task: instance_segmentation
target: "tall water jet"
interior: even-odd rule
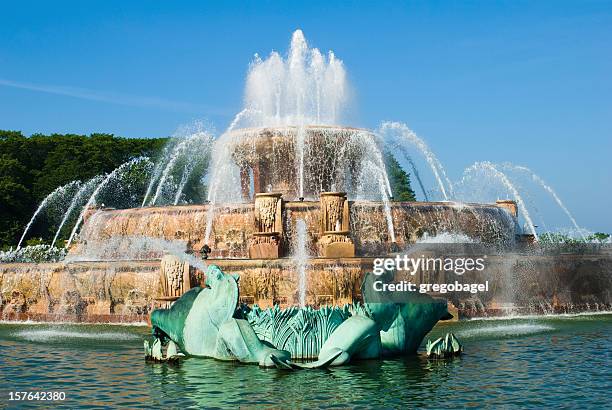
[[[449,200],[449,195],[454,196],[452,184],[450,180],[447,176],[443,166],[435,155],[430,149],[425,142],[404,124],[397,122],[383,122],[379,131],[385,140],[392,146],[401,146],[405,143],[409,143],[415,146],[422,154],[425,158],[433,173],[442,194],[445,200]],[[443,180],[444,179],[448,187],[448,195]]]
[[[66,244],[66,248],[69,248],[83,219],[85,214],[95,202],[97,196],[104,187],[111,181],[119,176],[123,172],[134,165],[143,161],[149,161],[149,157],[137,157],[121,165],[106,176],[97,186],[83,208],[81,212]]]
[[[80,201],[84,198],[85,194],[101,181],[102,176],[96,176],[88,181],[82,185],[74,196],[59,225],[51,244],[52,248],[54,246],[60,234],[62,229],[73,212],[78,205]]]
[[[567,216],[575,228],[577,232],[581,235],[582,239],[586,241],[586,238],[582,230],[577,223],[575,219],[571,213],[551,186],[547,184],[544,180],[530,169],[528,167],[515,165],[507,163],[502,165],[505,168],[511,169],[519,171],[526,173],[537,183],[546,191],[551,195],[557,204]]]
[[[53,200],[66,194],[70,190],[80,185],[80,181],[72,181],[65,185],[61,186],[57,188],[45,197],[36,210],[32,216],[30,220],[26,226],[17,246],[17,250],[21,248],[21,245],[27,234],[31,226],[41,211]]]
[[[306,124],[338,124],[344,103],[346,102],[348,89],[345,70],[343,64],[331,51],[325,57],[317,48],[309,48],[301,30],[296,30],[292,36],[288,57],[284,58],[276,52],[272,52],[267,59],[261,59],[257,54],[251,66],[247,77],[245,97],[245,107],[252,113],[261,113],[257,116],[251,116],[250,122],[244,126],[272,126]]]
[[[308,253],[308,239],[307,226],[305,220],[300,218],[296,222],[296,237],[295,246],[293,252],[294,253],[293,257],[295,261],[297,274],[298,274],[298,282],[299,302],[301,307],[306,306],[307,275]]]

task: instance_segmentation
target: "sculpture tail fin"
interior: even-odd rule
[[[343,349],[336,348],[331,350],[329,356],[324,359],[320,359],[314,362],[305,363],[297,366],[301,368],[305,368],[309,369],[316,368],[325,368],[330,366],[332,362],[338,358],[338,357],[344,353]]]
[[[324,368],[328,367],[331,363],[343,353],[343,350],[339,349],[334,349],[328,357],[324,359],[322,359],[312,362],[301,364],[294,363],[290,361],[284,361],[280,359],[271,352],[269,356],[271,360],[275,365],[278,369],[289,370],[313,369],[318,368]]]

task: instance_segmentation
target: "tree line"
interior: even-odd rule
[[[140,139],[136,138],[121,138],[111,134],[95,133],[88,136],[72,134],[34,134],[28,137],[17,131],[0,131],[0,248],[16,245],[25,226],[41,201],[56,188],[75,180],[86,181],[97,175],[108,173],[123,163],[134,157],[143,156],[155,157],[167,142],[167,138]],[[47,230],[43,223],[33,226],[31,237],[46,236]]]

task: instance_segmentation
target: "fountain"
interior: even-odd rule
[[[413,352],[434,322],[448,316],[433,298],[426,301],[422,321],[406,310],[411,301],[377,317],[378,306],[363,293],[362,285],[377,259],[453,241],[464,246],[460,252],[469,252],[475,245],[486,247],[496,283],[516,281],[511,289],[529,289],[556,306],[610,304],[604,290],[589,289],[589,299],[569,287],[544,293],[542,283],[552,280],[564,283],[577,260],[585,271],[601,262],[596,258],[567,258],[568,268],[559,268],[559,256],[543,255],[537,246],[538,235],[522,195],[500,166],[483,161],[468,168],[461,181],[452,183],[441,163],[427,144],[404,124],[385,121],[377,131],[340,125],[349,88],[343,63],[335,55],[310,48],[300,30],[294,33],[287,58],[273,52],[268,58],[256,57],[247,76],[244,108],[217,139],[200,125],[178,132],[154,165],[146,158],[134,158],[110,173],[80,185],[63,214],[52,244],[72,225],[66,248],[68,255],[54,253],[47,263],[24,263],[25,253],[11,253],[0,266],[3,318],[12,319],[96,321],[147,321],[153,309],[183,306],[185,314],[200,307],[198,298],[215,290],[201,287],[213,273],[231,293],[219,293],[232,308],[241,307],[241,315],[226,312],[227,334],[218,334],[215,343],[226,343],[240,331],[250,332],[294,358],[315,359],[326,365],[366,352],[338,344],[337,335],[353,335],[351,344],[372,337],[387,346],[381,352]],[[387,157],[395,153],[417,179],[426,201],[403,202],[394,198]],[[145,163],[145,179],[130,196],[130,207],[104,207],[101,198],[124,174]],[[487,173],[511,195],[486,203],[464,196],[468,180],[475,182],[479,173]],[[489,314],[502,304],[496,297],[478,299],[441,295],[452,302],[461,316]],[[179,314],[175,311],[158,315],[159,343],[173,340],[179,350],[190,351],[166,319],[161,316]],[[248,358],[268,365],[293,366],[285,355],[257,344],[256,353]],[[433,177],[436,192],[429,192],[415,162],[422,156]],[[453,338],[436,341],[431,349],[441,356],[458,347]],[[419,331],[411,335],[404,325],[418,323]],[[365,324],[367,332],[353,332],[353,323]],[[413,278],[418,285],[432,279],[425,274]],[[224,358],[218,349],[201,354]],[[529,233],[524,233],[518,218],[525,219]],[[527,304],[513,293],[512,302]],[[283,340],[271,329],[283,329]],[[310,335],[306,330],[311,325],[319,329]],[[157,345],[149,348],[158,357]],[[552,303],[553,296],[564,302]]]

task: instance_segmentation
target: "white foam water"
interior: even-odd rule
[[[485,325],[479,326],[475,328],[458,331],[456,336],[465,338],[478,337],[499,337],[520,336],[545,332],[556,329],[552,326],[544,324],[524,323],[520,323],[516,324],[507,324]]]
[[[141,339],[141,336],[133,333],[117,332],[100,332],[93,329],[91,331],[81,330],[42,329],[30,329],[28,330],[21,330],[13,334],[14,337],[32,342],[45,343],[50,343],[59,342],[71,339],[85,339],[111,341],[124,341]]]
[[[343,63],[330,50],[325,56],[316,48],[310,48],[301,30],[297,30],[293,33],[288,55],[284,57],[274,51],[265,60],[256,55],[251,65],[247,78],[245,96],[245,115],[241,116],[245,122],[244,126],[269,126],[311,124],[338,124],[348,95],[348,84]],[[238,125],[233,123],[232,129]]]

